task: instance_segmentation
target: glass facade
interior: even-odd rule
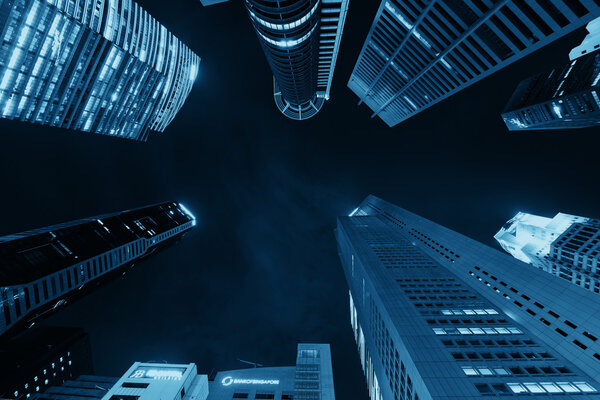
[[[138,5],[130,0],[97,0],[82,2],[71,0],[17,0],[0,2],[0,32],[2,39],[0,46],[0,117],[89,132],[98,133],[136,140],[147,140],[148,130],[162,132],[181,108],[193,85],[199,66],[199,58]]]
[[[583,2],[562,0],[536,1],[456,1],[442,0],[420,1],[383,0],[374,21],[347,86],[373,111],[373,117],[378,116],[391,127],[403,121],[575,29],[585,24],[600,13],[600,2],[593,0]]]
[[[521,82],[511,97],[502,115],[503,120],[509,130],[555,129],[591,127],[600,124],[600,54],[597,50],[600,46],[600,17],[587,24],[587,29],[589,33],[581,45],[573,49],[570,53],[571,62],[548,72],[536,75]]]
[[[480,399],[486,396],[505,398],[560,395],[564,398],[588,397],[599,398],[600,349],[592,332],[599,332],[598,304],[595,295],[441,226],[370,195],[351,216],[339,218],[336,233],[338,249],[349,288],[351,325],[357,344],[371,399]]]
[[[274,76],[274,97],[276,105],[284,115],[291,119],[302,120],[312,117],[320,110],[325,100],[329,99],[329,95],[348,6],[348,0],[296,0],[287,2],[254,0],[245,0],[246,8],[264,51]]]
[[[78,289],[99,283],[103,279],[110,277],[112,272],[146,256],[155,249],[168,244],[181,236],[195,225],[195,218],[180,203],[163,203],[138,209],[88,218],[67,223],[0,237],[0,258],[3,262],[0,278],[0,335],[13,328],[33,321],[38,317],[58,308],[68,299],[81,295],[83,291]]]

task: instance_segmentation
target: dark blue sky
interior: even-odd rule
[[[568,60],[568,50],[583,39],[583,29],[511,66],[392,129],[370,115],[346,85],[379,2],[351,1],[331,98],[315,119],[299,123],[281,117],[273,102],[270,70],[240,1],[204,8],[193,0],[143,0],[138,2],[202,57],[202,66],[195,88],[176,119],[163,135],[151,135],[147,144],[0,120],[0,166],[3,178],[1,235],[75,219],[170,200],[179,200],[196,213],[200,224],[177,245],[134,267],[127,275],[102,287],[48,319],[45,323],[80,326],[90,331],[97,374],[119,376],[135,361],[196,362],[203,373],[245,367],[235,360],[239,358],[269,365],[293,365],[296,342],[331,342],[338,399],[366,398],[366,389],[349,323],[348,294],[333,235],[336,216],[350,212],[369,192],[490,245],[498,228],[519,210],[551,216],[558,212],[600,217],[600,206],[597,200],[599,129],[508,134],[499,115],[520,79]]]

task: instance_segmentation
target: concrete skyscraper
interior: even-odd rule
[[[350,319],[372,399],[480,399],[487,395],[505,398],[557,395],[561,398],[585,397],[599,399],[600,357],[600,304],[594,294],[435,223],[369,195],[348,217],[339,217],[336,232],[339,252],[350,293]]]
[[[138,140],[147,140],[148,130],[162,132],[173,119],[182,106],[192,87],[198,71],[200,59],[137,4],[130,0],[92,0],[83,2],[71,0],[16,0],[0,2],[0,117]]]
[[[69,382],[69,388],[54,387],[31,399],[62,400],[76,400],[82,397],[106,400],[132,400],[136,399],[143,400],[229,400],[233,399],[316,400],[335,400],[330,348],[328,344],[308,344],[300,343],[297,348],[296,365],[287,367],[261,367],[218,372],[214,378],[209,381],[207,375],[198,374],[196,364],[134,363],[124,375],[113,384],[110,384],[111,378],[83,377],[74,382]],[[99,393],[98,386],[93,386],[96,381],[107,382],[111,385],[102,385],[104,392]],[[78,388],[74,392],[71,387]]]
[[[600,124],[600,51],[600,17],[587,24],[589,33],[582,44],[571,51],[570,56],[571,62],[548,72],[539,74],[526,79],[520,83],[508,102],[502,115],[504,121],[509,130],[555,129],[576,128],[595,126]]]
[[[17,325],[31,324],[37,317],[57,308],[71,298],[82,295],[83,287],[87,288],[113,275],[117,270],[122,271],[124,267],[175,241],[195,225],[195,218],[181,204],[172,202],[154,205],[127,211],[88,218],[57,225],[0,237],[0,258],[2,265],[0,272],[0,335]]]
[[[600,293],[600,277],[598,270],[600,259],[600,221],[589,218],[560,213],[552,218],[547,218],[520,212],[505,224],[494,237],[504,250],[520,260],[596,293]]]
[[[321,108],[325,100],[329,99],[332,80],[344,25],[349,0],[294,0],[283,2],[272,0],[244,0],[251,20],[273,73],[274,97],[276,105],[285,116],[297,120],[303,120],[314,116]]]
[[[399,0],[383,0],[350,79],[348,85],[373,112],[372,117],[378,116],[390,126],[394,126],[455,93],[581,26],[600,14],[600,4],[591,0],[584,1],[552,0],[531,2],[514,0],[490,1],[459,1],[441,0],[421,1]]]

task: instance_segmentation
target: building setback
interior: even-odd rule
[[[394,126],[485,77],[583,25],[600,13],[600,3],[592,0],[586,1],[554,0],[530,2],[505,0],[492,2],[482,1],[472,1],[434,0],[426,2],[403,0],[383,0],[374,21],[347,86],[373,111],[372,117],[379,116],[388,126]]]
[[[547,218],[520,212],[503,226],[494,237],[504,249],[514,257],[520,260],[596,293],[600,293],[600,275],[598,271],[600,256],[600,220],[559,213],[554,218]]]
[[[0,397],[6,399],[27,399],[33,394],[43,392],[51,386],[60,385],[81,375],[93,373],[93,368],[89,335],[79,328],[63,327],[49,327],[43,326],[28,330],[23,334],[9,340],[0,341]]]
[[[349,0],[293,0],[288,2],[253,0],[245,0],[246,8],[273,73],[274,97],[276,105],[286,117],[297,120],[307,119],[315,115],[329,98],[335,65],[340,45]]]
[[[112,276],[115,271],[122,272],[124,267],[142,259],[156,250],[174,242],[195,225],[195,218],[179,203],[169,202],[112,214],[103,215],[6,236],[0,237],[0,260],[2,264],[0,271],[0,335],[19,325],[30,325],[38,318],[56,309],[71,299],[83,294],[82,288],[95,285]]]
[[[0,2],[0,117],[136,140],[147,140],[149,130],[162,132],[173,119],[182,106],[192,87],[198,71],[200,59],[137,4],[130,0],[93,0],[89,1],[59,0],[16,0]]]
[[[597,339],[600,335],[600,306],[594,294],[556,278],[509,256],[375,197],[369,196],[347,217],[339,217],[336,232],[339,253],[350,292],[350,319],[372,399],[479,399],[488,395],[503,398],[542,396],[559,393],[561,398],[599,398],[600,348]]]
[[[587,28],[590,32],[582,44],[570,52],[571,62],[561,67],[527,78],[520,83],[508,102],[502,115],[503,120],[509,130],[559,129],[591,127],[600,124],[600,50],[600,17],[587,24]]]

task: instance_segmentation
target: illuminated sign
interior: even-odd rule
[[[145,378],[157,380],[181,380],[186,369],[184,368],[179,368],[167,367],[163,368],[162,367],[151,367],[140,367],[133,372],[128,378]]]
[[[232,378],[230,375],[222,379],[222,386],[229,386],[233,384],[243,384],[264,385],[278,385],[280,381],[277,379],[248,379]]]

